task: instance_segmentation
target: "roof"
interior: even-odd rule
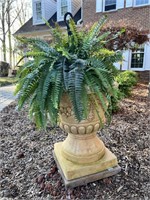
[[[27,33],[37,32],[40,31],[49,30],[49,27],[45,24],[33,25],[33,17],[31,18],[20,28],[13,34],[15,35]],[[66,26],[64,21],[57,22],[57,12],[48,20],[48,24],[49,22],[50,26],[54,27],[55,26],[55,22],[56,22],[61,26],[64,27]],[[77,23],[81,18],[81,8],[80,8],[73,18],[76,24],[77,24]]]

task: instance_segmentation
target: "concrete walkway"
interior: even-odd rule
[[[14,94],[13,95],[15,88],[15,86],[13,85],[9,86],[0,87],[0,111],[7,106],[16,99],[16,95],[15,97]]]

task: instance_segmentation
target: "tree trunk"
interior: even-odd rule
[[[122,62],[120,65],[120,71],[122,71]]]
[[[8,37],[9,51],[9,56],[10,68],[8,76],[11,76],[12,74],[12,42],[11,38],[12,40],[11,33],[11,23],[10,14],[11,6],[10,8],[11,2],[10,4],[9,0],[8,1],[7,10],[7,14],[8,20],[7,18],[8,22],[7,20],[8,28]]]
[[[2,41],[1,39],[2,43],[2,49],[3,55],[3,59],[6,63],[6,42],[5,27],[5,3],[3,3],[2,6],[2,14],[1,18],[2,30]]]

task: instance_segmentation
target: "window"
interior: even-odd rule
[[[131,63],[131,67],[132,69],[136,68],[141,69],[139,68],[143,68],[144,54],[144,48],[142,47],[134,51],[132,51]]]
[[[64,15],[68,10],[68,1],[66,0],[61,0],[61,16],[65,16]]]
[[[124,2],[125,4],[124,0],[96,0],[96,12],[104,12],[115,11],[119,9],[123,9],[124,7]],[[127,1],[131,1],[133,0],[129,0]]]
[[[57,21],[63,21],[64,20],[64,16],[66,12],[72,12],[72,1],[70,0],[57,0]]]
[[[105,0],[104,12],[105,11],[115,10],[116,8],[116,0]]]
[[[136,6],[140,5],[144,5],[149,3],[149,0],[135,0],[135,4]]]
[[[40,2],[36,2],[35,7],[36,13],[36,17],[37,21],[40,21],[42,18],[42,13],[41,2],[39,1]]]

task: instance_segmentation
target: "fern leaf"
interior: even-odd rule
[[[82,120],[84,116],[83,107],[83,103],[81,99],[82,94],[82,90],[84,78],[84,74],[82,69],[79,69],[78,67],[76,68],[75,68],[70,71],[69,72],[68,76],[69,78],[68,87],[69,95],[71,99],[71,101],[73,105],[75,117],[76,117],[78,121],[81,121]]]

